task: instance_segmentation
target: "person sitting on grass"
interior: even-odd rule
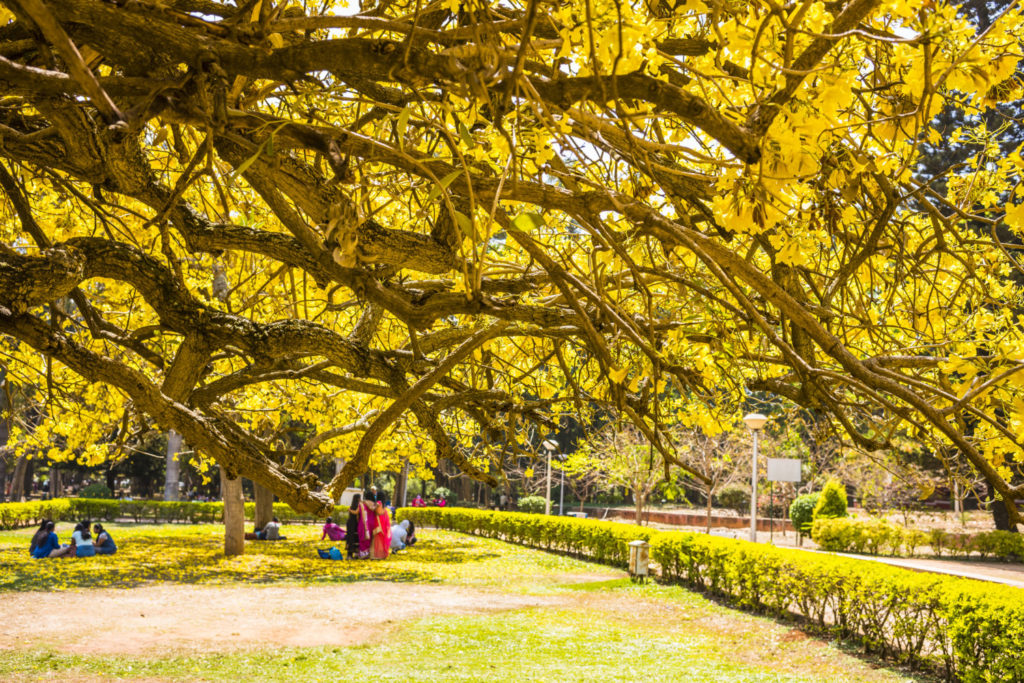
[[[62,547],[55,531],[55,523],[49,520],[36,534],[33,538],[32,545],[32,557],[36,559],[53,558],[57,557],[74,556],[75,546],[71,545]]]
[[[280,523],[277,517],[273,517],[271,521],[267,523],[263,529],[257,533],[257,540],[271,541],[284,540],[286,538],[280,535]]]
[[[96,553],[90,531],[90,525],[88,521],[77,523],[72,538],[72,542],[76,549],[75,553],[77,557],[93,557]]]
[[[29,553],[33,556],[38,546],[46,542],[49,534],[47,527],[50,522],[50,519],[43,519],[40,524],[40,526],[33,536],[30,545]]]
[[[414,544],[416,540],[414,523],[410,520],[403,520],[401,523],[391,526],[391,552],[397,552],[406,548]]]
[[[322,531],[321,542],[324,538],[328,538],[333,541],[340,541],[346,539],[346,531],[336,524],[332,518],[326,518]]]
[[[107,533],[101,524],[97,523],[93,525],[93,531],[96,537],[94,542],[95,552],[101,555],[110,555],[116,553],[117,547],[109,533]]]

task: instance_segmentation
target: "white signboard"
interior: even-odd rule
[[[801,459],[767,458],[767,479],[770,481],[797,482],[801,482]]]

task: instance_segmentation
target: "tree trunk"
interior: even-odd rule
[[[25,493],[25,498],[28,499],[34,492],[34,482],[35,460],[30,458],[26,460],[25,467],[23,488]]]
[[[27,464],[27,456],[22,455],[15,462],[12,475],[10,498],[11,502],[19,502],[24,499],[25,491],[24,483]]]
[[[273,507],[274,495],[270,490],[253,482],[255,503],[254,522],[256,529],[261,529],[273,519]]]
[[[988,496],[992,500],[991,509],[994,523],[997,530],[1016,532],[1016,525],[1011,525],[1009,519],[1009,514],[1005,504],[1002,499],[995,498],[996,491],[990,482],[987,484]]]
[[[245,520],[241,478],[228,479],[221,467],[220,472],[220,479],[224,508],[225,540],[224,551],[226,556],[240,555],[244,553],[244,528]]]
[[[7,465],[7,460],[8,456],[0,451],[0,503],[6,502]]]
[[[179,500],[180,464],[178,456],[182,443],[182,436],[173,430],[168,430],[168,441],[166,455],[166,468],[163,500],[168,501],[175,501]]]
[[[706,497],[706,533],[710,534],[711,530],[712,508],[713,497],[711,492],[709,491]]]
[[[642,526],[643,522],[642,520],[643,498],[640,494],[634,493],[635,511],[635,523]]]
[[[396,507],[405,507],[407,502],[408,476],[409,464],[407,459],[403,464],[403,466],[395,490],[394,500],[391,503]]]

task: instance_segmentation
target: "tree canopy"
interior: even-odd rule
[[[676,0],[551,2],[428,0],[365,3],[358,14],[344,3],[186,0],[5,0],[0,29],[0,182],[8,198],[0,228],[0,329],[10,381],[33,387],[46,419],[14,433],[16,448],[47,448],[101,460],[150,423],[178,432],[210,461],[255,480],[300,510],[319,510],[383,453],[398,452],[420,464],[444,457],[483,482],[523,443],[531,424],[549,430],[561,414],[614,408],[634,422],[668,467],[677,460],[660,435],[665,417],[709,425],[754,394],[778,396],[833,422],[851,443],[868,450],[884,449],[907,433],[982,474],[1006,500],[1016,523],[1024,440],[1024,333],[1020,312],[1021,156],[1000,154],[989,112],[1019,97],[1022,21],[1015,4],[980,28],[945,2]],[[932,121],[950,105],[964,114],[949,139],[971,139],[973,154],[921,181],[916,174],[923,145],[942,143]],[[308,466],[320,457],[343,457],[346,465],[332,482],[321,482]],[[308,437],[302,449],[289,448],[280,435],[299,428]]]

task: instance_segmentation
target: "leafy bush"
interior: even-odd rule
[[[928,535],[928,542],[933,552],[940,557],[949,549],[950,545],[951,534],[939,529],[932,529]]]
[[[1021,534],[1008,531],[995,530],[977,535],[974,539],[974,548],[985,558],[990,556],[1002,559],[1015,559],[1024,560],[1024,538]]]
[[[0,504],[0,529],[12,529],[37,525],[44,519],[57,521],[66,519],[70,519],[69,512],[70,504],[68,499],[53,499],[45,501],[20,502]]]
[[[527,496],[519,498],[518,502],[518,511],[525,513],[539,514],[544,512],[546,507],[546,499],[540,496]]]
[[[813,519],[826,518],[838,518],[847,516],[847,500],[845,488],[838,480],[830,480],[824,487],[821,492],[813,511]]]
[[[79,497],[93,499],[113,499],[114,497],[113,493],[109,487],[102,483],[97,482],[88,485],[81,490]]]
[[[810,526],[813,520],[813,512],[818,501],[819,493],[811,493],[799,496],[791,503],[789,510],[789,517],[794,527],[801,536],[810,535]]]
[[[742,486],[729,486],[722,489],[717,495],[717,501],[719,505],[727,509],[735,510],[739,514],[749,514],[750,506],[750,491]]]
[[[882,519],[871,518],[866,520],[849,518],[817,518],[812,525],[811,537],[822,549],[837,552],[846,552],[867,553],[872,555],[885,554],[898,555],[906,542],[907,532],[901,527]],[[913,540],[916,541],[920,538],[915,536]]]
[[[664,532],[616,523],[504,512],[430,508],[402,508],[396,518],[414,520],[418,526],[432,526],[570,554],[619,567],[626,567],[629,541],[641,539],[651,542],[651,558],[661,566],[661,580],[681,583],[712,594],[735,605],[784,618],[799,615],[811,627],[838,637],[860,640],[866,650],[915,666],[929,666],[944,672],[949,679],[974,683],[1024,680],[1024,592],[982,582],[933,574],[918,573],[886,565],[694,533]]]
[[[0,504],[0,529],[11,529],[34,525],[44,518],[56,521],[76,521],[86,519],[96,521],[113,521],[119,519],[129,519],[136,522],[150,522],[209,523],[221,521],[223,517],[223,502],[161,501],[137,501],[75,498],[22,503]],[[272,513],[283,522],[306,521],[319,521],[308,514],[295,512],[286,504],[275,502]],[[245,508],[246,518],[253,519],[255,510],[254,503],[246,503]]]
[[[976,534],[954,534],[935,529],[927,533],[913,529],[907,529],[882,519],[836,518],[821,518],[814,521],[812,527],[812,537],[825,551],[899,555],[914,555],[918,548],[928,544],[936,555],[968,556],[976,552],[984,559],[990,557],[1005,560],[1024,559],[1024,537],[1020,534],[1004,531],[993,531]]]

